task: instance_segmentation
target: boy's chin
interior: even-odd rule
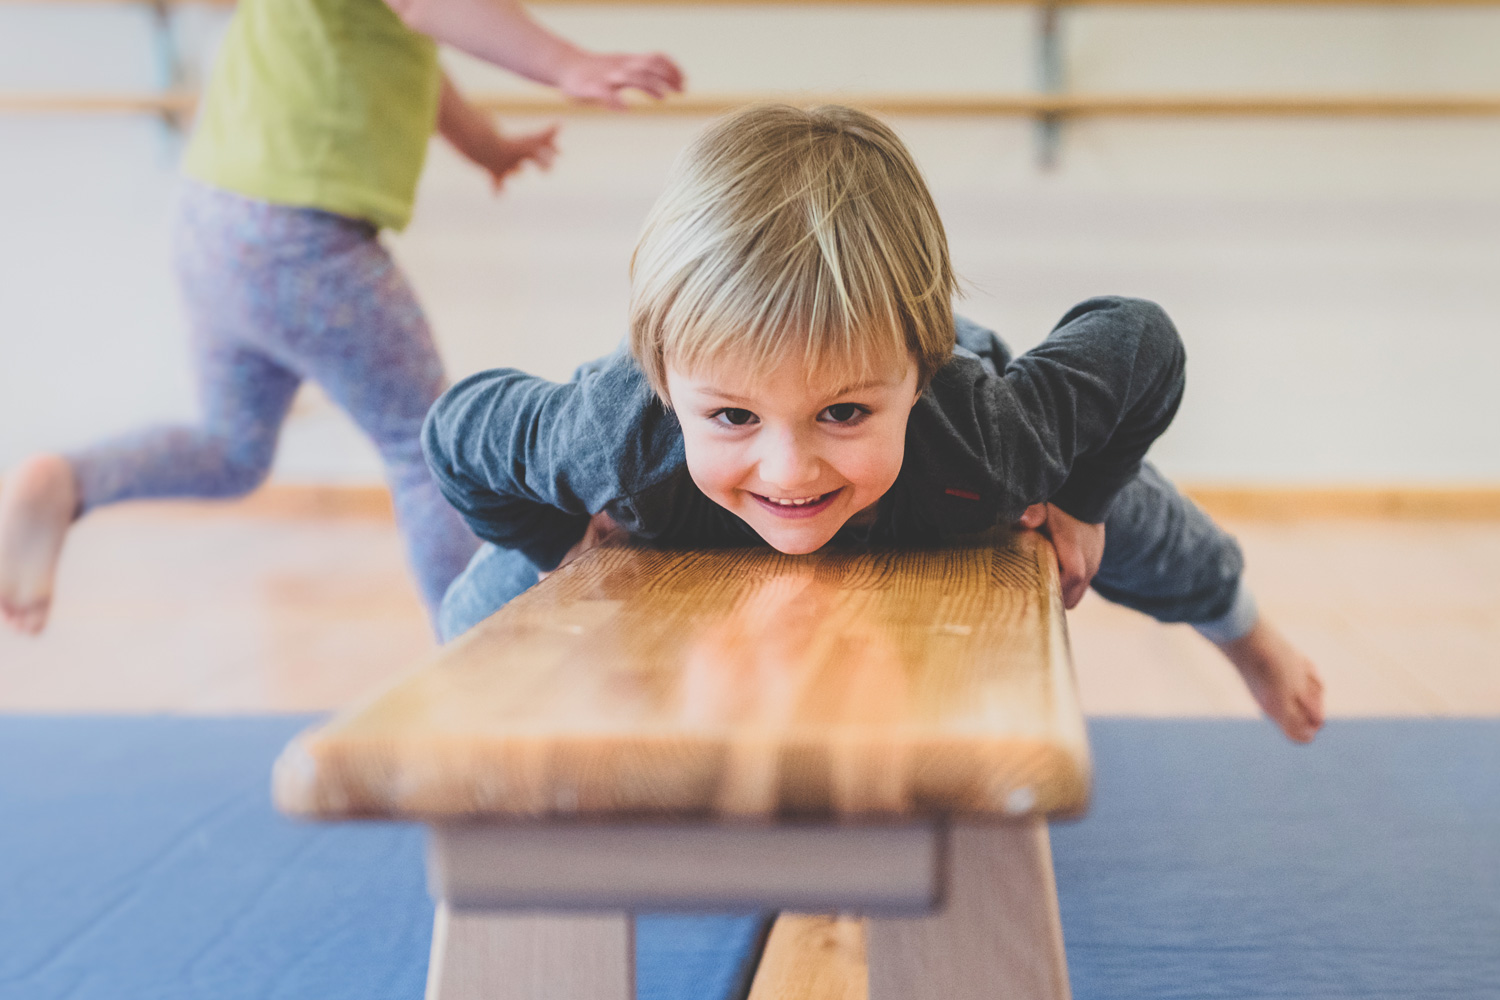
[[[775,525],[755,525],[756,531],[765,542],[781,553],[791,555],[799,555],[811,553],[821,548],[831,540],[843,524],[841,523],[830,525],[808,525],[791,528]]]

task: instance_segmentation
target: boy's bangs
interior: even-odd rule
[[[854,383],[883,375],[909,362],[911,351],[896,291],[880,281],[859,283],[865,287],[842,287],[814,243],[799,261],[775,270],[748,261],[738,276],[694,295],[691,280],[677,294],[662,323],[662,353],[666,364],[686,372],[736,371],[756,379],[789,362],[799,364],[809,376],[836,376]]]
[[[646,225],[632,262],[631,347],[656,391],[665,398],[666,368],[703,371],[731,368],[757,376],[789,362],[802,365],[810,376],[835,373],[861,382],[914,362],[922,387],[952,354],[954,281],[941,222],[911,157],[890,129],[864,113],[835,106],[804,111],[784,106],[761,106],[730,116],[710,128],[685,154]]]
[[[894,367],[904,370],[910,359],[902,337],[871,336],[867,331],[855,336],[843,324],[823,323],[816,326],[803,317],[790,317],[778,323],[767,317],[764,326],[746,328],[737,317],[703,317],[691,326],[671,327],[663,343],[666,365],[686,373],[709,375],[729,371],[753,379],[763,378],[789,362],[800,366],[808,377],[835,379],[851,384],[887,377]]]

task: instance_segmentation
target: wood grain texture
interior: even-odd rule
[[[930,916],[907,919],[869,919],[867,926],[869,1000],[992,1000],[998,995],[1010,1000],[1068,1000],[1070,993],[1046,822],[1035,818],[1024,823],[981,826],[958,823],[951,832],[947,897],[943,908]]]
[[[436,908],[426,1000],[634,1000],[634,944],[631,918],[624,914],[508,914],[458,911],[440,903]]]
[[[1217,519],[1294,522],[1309,519],[1337,519],[1445,522],[1458,521],[1500,521],[1500,485],[1478,483],[1450,485],[1358,485],[1354,484],[1284,485],[1179,482],[1179,488]],[[259,518],[366,518],[393,522],[394,512],[386,486],[370,484],[268,483],[243,499],[216,505],[178,503],[185,515],[200,507],[198,513],[232,510],[235,514]]]
[[[777,919],[769,936],[747,1000],[868,1000],[865,921],[854,917],[817,916],[783,913]]]
[[[601,548],[551,576],[387,691],[292,742],[276,765],[276,802],[286,812],[320,818],[362,816],[527,818],[653,816],[682,818],[877,817],[954,814],[1010,817],[1078,811],[1087,799],[1089,764],[1051,548],[1039,535],[1022,534],[1001,545],[863,554],[824,552],[792,558],[765,548],[694,552]]]

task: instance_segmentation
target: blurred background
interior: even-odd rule
[[[1040,168],[1036,125],[1017,115],[897,115],[892,119],[915,151],[941,207],[969,295],[961,308],[1023,349],[1039,340],[1069,305],[1094,293],[1134,294],[1162,302],[1187,338],[1191,362],[1188,400],[1156,458],[1182,481],[1245,484],[1444,484],[1500,482],[1500,329],[1492,299],[1500,277],[1500,113],[1484,116],[1085,116],[1062,124],[1051,168]],[[36,448],[67,448],[140,422],[188,416],[195,407],[166,238],[180,138],[151,114],[23,113],[0,111],[0,288],[0,468]],[[703,117],[567,116],[553,174],[523,176],[496,199],[480,174],[435,140],[412,227],[389,240],[425,305],[452,375],[508,364],[559,378],[622,336],[629,250],[671,160]],[[1069,6],[1058,12],[1055,78],[1067,91],[1090,95],[1239,96],[1500,95],[1500,6],[1227,6]],[[542,21],[590,48],[668,51],[685,67],[693,94],[1014,95],[1035,91],[1040,77],[1039,12],[1029,5],[622,5],[536,6]],[[202,80],[229,9],[184,4],[166,22],[145,2],[0,3],[0,93],[138,95],[165,87],[163,52],[175,53],[185,89]],[[381,472],[372,449],[343,417],[306,389],[278,455],[277,481],[377,484]],[[459,82],[476,95],[526,95],[539,89],[452,53],[444,59]],[[501,120],[519,130],[537,121],[510,115]]]

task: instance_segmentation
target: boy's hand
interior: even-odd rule
[[[574,560],[586,552],[601,545],[627,542],[630,534],[606,513],[601,512],[592,516],[582,538],[568,550],[553,571],[544,571],[539,573],[539,580],[543,579]]]
[[[538,131],[514,136],[504,136],[496,128],[491,116],[468,102],[446,74],[442,78],[442,87],[437,122],[438,130],[458,152],[488,173],[495,191],[499,192],[505,180],[529,162],[544,170],[549,169],[557,154],[555,142],[558,126],[553,125]]]
[[[556,85],[567,96],[590,103],[597,103],[616,110],[625,110],[622,91],[629,89],[640,90],[660,100],[669,93],[683,90],[683,75],[679,67],[668,57],[659,53],[645,54],[611,54],[581,53],[559,76]]]
[[[1028,507],[1016,524],[1023,529],[1039,531],[1051,540],[1057,555],[1062,595],[1066,609],[1072,609],[1081,601],[1101,563],[1105,542],[1105,528],[1103,524],[1091,524],[1077,520],[1054,505],[1043,503]]]
[[[500,192],[507,178],[520,170],[528,162],[535,164],[541,170],[549,170],[557,155],[555,140],[558,130],[557,124],[538,131],[510,137],[501,136],[493,143],[480,165],[490,174],[493,191]]]

